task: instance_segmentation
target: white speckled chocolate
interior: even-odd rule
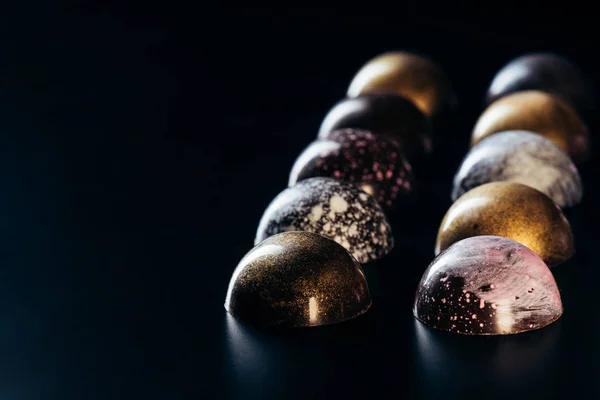
[[[316,177],[303,180],[281,192],[271,203],[265,211],[260,221],[255,240],[255,244],[277,233],[288,231],[310,231],[332,239],[343,246],[361,263],[366,263],[383,257],[393,248],[394,242],[390,226],[379,204],[374,198],[351,183],[323,177]]]
[[[583,189],[578,170],[568,155],[551,141],[538,134],[526,131],[506,131],[492,135],[475,145],[465,157],[454,179],[452,195],[452,200],[456,200],[464,193],[483,184],[496,181],[508,181],[524,184],[540,191],[545,194],[561,207],[573,206],[580,202],[583,194]]]
[[[546,264],[532,251],[523,245],[512,240],[496,236],[476,236],[459,241],[437,256],[424,273],[418,288],[413,311],[416,318],[425,323],[436,328],[461,334],[482,335],[512,334],[541,328],[557,320],[562,314],[563,309],[559,291],[553,276]]]

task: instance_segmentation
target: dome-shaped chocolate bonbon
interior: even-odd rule
[[[574,253],[573,237],[569,223],[558,206],[549,198],[539,191],[528,186],[512,182],[492,182],[477,187],[467,192],[452,204],[443,219],[439,229],[436,243],[435,254],[438,254],[460,240],[474,236],[489,235],[505,237],[523,244],[540,256],[546,264],[552,267],[569,259]]]
[[[452,198],[453,202],[466,192],[483,184],[496,181],[505,181],[521,183],[536,189],[545,194],[561,207],[573,206],[581,201],[583,190],[579,172],[569,156],[561,149],[549,140],[540,135],[526,131],[505,131],[490,136],[475,145],[464,158],[454,179]]]
[[[225,302],[225,308],[232,315],[242,320],[261,325],[285,327],[302,327],[323,325],[341,322],[355,317],[367,311],[371,304],[371,299],[367,283],[359,263],[340,245],[320,235],[308,232],[285,232],[268,238],[254,247],[240,262],[234,272],[230,282]]]
[[[287,231],[308,231],[320,234],[334,240],[343,246],[362,264],[379,259],[388,253],[395,245],[390,225],[381,207],[374,198],[351,183],[329,178],[317,177],[303,180],[281,192],[269,205],[262,216],[256,235],[255,244],[275,234]]]
[[[596,106],[596,98],[592,85],[577,66],[562,56],[551,53],[532,53],[515,58],[498,71],[491,83],[486,96],[486,102],[489,104],[500,98],[512,93],[527,90],[537,90],[547,92],[557,96],[568,102],[579,110],[586,112],[594,110]]]
[[[454,244],[435,258],[426,270],[418,286],[413,311],[415,317],[426,324],[438,329],[462,334],[485,335],[513,334],[541,328],[557,320],[562,315],[563,309],[560,294],[553,275],[545,263],[532,251],[518,242],[498,236],[478,236],[462,240]]]
[[[351,128],[371,131],[373,134],[389,136],[395,140],[410,161],[412,157],[419,156],[431,152],[432,148],[431,137],[431,124],[424,114],[410,101],[399,95],[391,93],[368,93],[352,98],[345,98],[334,105],[324,118],[320,127],[318,137],[322,139],[329,139],[332,132],[340,129]]]
[[[289,180],[289,186],[293,186],[299,181],[309,178],[319,176],[330,177],[354,183],[364,191],[375,197],[382,207],[389,210],[393,209],[400,199],[411,197],[414,187],[414,180],[411,166],[405,158],[396,142],[386,137],[374,135],[367,131],[352,129],[343,129],[331,133],[329,140],[317,140],[310,144],[297,159],[292,169]]]
[[[522,91],[505,96],[488,106],[478,119],[472,133],[471,142],[472,146],[487,137],[496,133],[509,130],[525,130],[537,133],[549,139],[570,155],[577,162],[582,162],[588,159],[590,148],[588,129],[574,108],[559,98],[541,91]]]
[[[382,92],[391,92],[396,93],[410,100],[427,116],[434,116],[451,97],[451,90],[448,78],[442,69],[434,62],[423,56],[402,51],[394,51],[382,54],[367,62],[358,72],[353,79],[347,91],[348,97],[355,97],[365,93]]]

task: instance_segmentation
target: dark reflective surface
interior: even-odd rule
[[[447,388],[457,386],[457,381],[464,382],[464,390],[469,390],[469,386],[475,390],[480,390],[485,396],[514,395],[510,393],[524,387],[523,377],[528,377],[527,385],[534,387],[538,385],[548,385],[548,389],[556,389],[558,385],[550,381],[550,377],[558,373],[556,345],[560,342],[562,326],[560,320],[536,334],[524,334],[505,338],[463,337],[456,335],[449,337],[442,332],[430,329],[419,321],[414,320],[414,329],[416,348],[419,354],[418,363],[422,381],[431,383],[433,387],[431,391],[433,395],[442,396],[448,393]],[[494,386],[494,394],[484,387],[490,381],[497,382],[498,387]],[[474,374],[473,365],[478,365],[480,369]]]
[[[564,315],[549,328],[510,338],[465,338],[428,330],[437,351],[424,353],[411,311],[416,286],[433,253],[436,230],[448,206],[452,177],[468,147],[469,133],[480,109],[470,101],[482,98],[494,72],[514,56],[551,45],[571,52],[577,62],[593,67],[597,54],[585,46],[595,37],[564,30],[530,28],[533,36],[503,39],[507,26],[468,19],[452,4],[448,4],[462,21],[415,26],[408,10],[400,24],[397,13],[390,12],[389,24],[366,16],[362,3],[356,19],[339,20],[339,11],[307,12],[308,17],[281,21],[271,16],[200,13],[183,2],[122,2],[110,7],[93,6],[47,10],[52,2],[26,2],[18,8],[3,4],[0,76],[0,229],[0,398],[10,400],[49,400],[279,398],[411,398],[451,399],[491,393],[490,398],[573,398],[575,392],[599,398],[597,372],[600,326],[593,294],[597,293],[598,193],[594,183],[600,181],[596,161],[580,170],[587,194],[581,205],[566,211],[577,241],[577,255],[554,271],[564,304]],[[237,323],[239,331],[229,329],[223,301],[233,268],[252,246],[257,223],[268,202],[285,187],[294,159],[315,136],[324,113],[344,94],[355,71],[371,57],[389,48],[415,48],[433,56],[444,66],[465,101],[454,125],[441,125],[449,144],[436,153],[435,163],[420,170],[424,185],[419,204],[391,220],[398,247],[366,272],[374,306],[362,317],[337,326],[319,327],[300,333],[255,331]],[[533,25],[519,13],[508,12],[513,36]],[[464,66],[476,54],[482,54],[474,68]],[[498,34],[487,36],[484,26]]]
[[[266,394],[276,397],[286,395],[298,398],[316,395],[320,397],[345,395],[354,398],[365,396],[405,396],[409,398],[438,398],[442,395],[457,398],[472,393],[484,393],[488,399],[501,397],[528,398],[528,390],[536,390],[551,398],[571,395],[570,381],[587,385],[591,393],[595,393],[596,386],[589,380],[594,372],[580,369],[574,375],[565,371],[564,364],[573,358],[584,365],[592,361],[594,355],[581,353],[587,349],[594,353],[596,348],[589,334],[574,330],[570,331],[565,325],[584,322],[575,312],[541,330],[510,336],[463,336],[431,329],[414,318],[392,313],[395,308],[405,309],[393,304],[392,298],[402,300],[402,296],[386,295],[380,287],[379,307],[375,307],[363,317],[343,325],[312,329],[301,336],[295,331],[259,331],[241,324],[229,316],[223,316],[224,329],[227,335],[226,353],[228,382],[235,398],[258,398]],[[368,361],[391,367],[395,364],[401,373],[390,373],[375,367],[367,368],[359,364]],[[574,297],[570,303],[581,301],[582,297]],[[576,287],[566,292],[573,297]],[[264,380],[273,382],[265,387]]]

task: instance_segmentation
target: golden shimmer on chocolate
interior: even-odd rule
[[[371,305],[371,298],[365,277],[359,263],[339,244],[318,234],[302,231],[290,231],[271,236],[254,247],[240,262],[234,272],[229,285],[225,303],[226,310],[235,317],[248,322],[260,325],[287,327],[306,327],[338,323],[359,316],[368,310]]]
[[[403,96],[410,100],[427,116],[433,116],[442,106],[450,94],[450,84],[443,70],[428,58],[406,52],[396,51],[382,54],[367,62],[358,72],[353,79],[347,92],[348,97],[354,97],[364,93],[386,91],[394,92]]]
[[[507,95],[494,102],[482,113],[473,130],[471,141],[472,146],[488,136],[499,132],[511,130],[525,130],[534,132],[548,138],[571,156],[577,163],[587,159],[589,152],[589,140],[588,129],[574,108],[558,97],[539,91],[530,90]]]
[[[491,182],[475,188],[462,195],[448,210],[439,228],[435,250],[436,255],[456,242],[469,237],[485,235],[501,236],[518,242],[526,246],[542,258],[547,265],[554,266],[571,258],[574,253],[573,237],[569,223],[558,206],[544,194],[530,187],[515,182]]]

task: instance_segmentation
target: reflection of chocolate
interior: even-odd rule
[[[437,113],[444,103],[448,101],[450,96],[450,84],[445,74],[440,67],[427,58],[406,52],[397,51],[379,55],[366,63],[351,81],[347,94],[351,98],[365,93],[382,92],[394,92],[410,100],[427,116],[432,116]]]
[[[377,135],[390,135],[397,143],[411,162],[411,157],[431,151],[431,127],[429,121],[412,102],[399,95],[388,93],[368,93],[357,97],[344,99],[339,102],[328,112],[321,125],[318,135],[320,139],[329,139],[332,131],[345,128],[351,128],[367,130]]]
[[[564,58],[552,53],[533,53],[516,58],[503,67],[495,76],[487,92],[486,100],[488,104],[510,93],[527,90],[538,90],[550,93],[557,96],[570,103],[581,111],[593,110],[595,106],[595,96],[592,86],[576,66]]]
[[[583,162],[588,158],[590,149],[588,129],[574,108],[559,98],[540,91],[522,91],[505,96],[489,105],[479,118],[473,129],[470,145],[474,145],[490,135],[509,130],[525,130],[537,133],[549,139],[566,152],[577,162]]]
[[[544,262],[534,253],[526,247],[512,240],[494,236],[480,236],[466,239],[456,243],[437,257],[426,270],[419,285],[414,306],[414,315],[423,322],[436,328],[462,334],[510,334],[542,328],[558,319],[562,313],[562,305],[559,292],[552,274]]]
[[[316,177],[303,180],[281,192],[265,210],[256,233],[255,244],[277,233],[288,231],[308,231],[320,234],[334,240],[343,246],[362,264],[384,257],[393,247],[394,241],[390,226],[381,207],[374,198],[351,183],[324,177]]]
[[[454,185],[452,197],[454,201],[467,191],[483,184],[495,181],[507,181],[520,183],[536,189],[547,195],[557,204],[562,207],[572,206],[580,202],[583,192],[582,185],[578,170],[568,155],[549,140],[532,132],[524,131],[504,131],[490,136],[473,147],[465,157],[454,179]]]
[[[514,240],[526,246],[543,259],[546,264],[554,266],[568,260],[574,253],[573,237],[569,223],[558,206],[544,194],[528,186],[513,182],[492,182],[477,187],[464,194],[450,207],[440,225],[437,238],[435,253],[445,250],[454,243],[468,237],[486,235],[500,236]]]
[[[318,140],[310,144],[297,159],[292,169],[289,181],[289,186],[293,186],[297,182],[312,177],[321,176],[330,177],[354,183],[366,192],[374,196],[385,209],[392,209],[399,197],[405,197],[412,193],[414,185],[411,166],[403,156],[399,147],[394,141],[384,137],[378,137],[367,131],[351,129],[345,129],[330,133],[330,140]]]
[[[232,276],[225,302],[225,308],[232,315],[243,320],[262,325],[288,327],[300,327],[324,325],[341,322],[355,317],[367,311],[371,304],[371,299],[366,280],[359,263],[340,245],[320,235],[308,232],[285,232],[269,238],[254,247],[239,263]]]
[[[524,375],[527,377],[527,386],[536,388],[549,386],[548,377],[554,372],[564,372],[564,361],[557,358],[557,353],[563,351],[555,346],[561,337],[562,323],[561,319],[543,329],[523,335],[511,335],[500,337],[489,337],[458,335],[449,335],[445,332],[433,329],[415,318],[414,324],[415,334],[415,375],[417,379],[419,398],[438,399],[447,396],[449,389],[453,393],[464,393],[474,390],[481,393],[494,393],[493,398],[507,398],[514,397],[515,387],[522,388]],[[474,370],[477,374],[477,379],[473,379]]]

